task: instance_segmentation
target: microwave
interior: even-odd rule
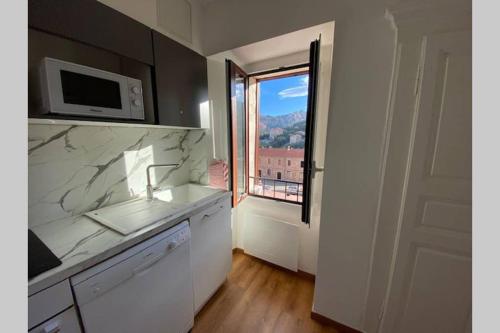
[[[46,57],[42,61],[40,67],[42,106],[42,113],[78,116],[89,116],[94,117],[144,120],[144,112],[142,82],[136,79],[90,67]]]

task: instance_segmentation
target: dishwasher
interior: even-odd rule
[[[186,333],[193,327],[194,319],[193,294],[190,261],[190,231],[188,222],[185,221],[71,278],[71,282],[77,305],[80,311],[83,326],[86,333],[128,333],[146,332],[151,333]]]

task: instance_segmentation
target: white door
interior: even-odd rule
[[[423,57],[421,62],[420,89],[413,119],[409,159],[405,183],[405,191],[395,247],[395,255],[381,328],[381,332],[449,332],[471,332],[471,286],[472,282],[471,269],[471,118],[472,105],[471,96],[471,31],[428,35],[423,41]]]

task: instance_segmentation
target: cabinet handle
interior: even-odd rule
[[[224,206],[221,205],[216,211],[211,213],[205,214],[204,215],[202,219],[203,220],[204,220],[211,217],[212,216],[220,211],[220,208],[221,210]]]
[[[43,328],[43,333],[57,333],[61,331],[60,327],[59,322],[58,322],[49,323],[49,324]]]

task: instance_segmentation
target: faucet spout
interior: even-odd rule
[[[153,197],[154,189],[151,183],[150,170],[151,168],[162,167],[177,167],[180,165],[178,164],[173,163],[171,164],[154,164],[148,165],[146,169],[147,177],[147,185],[146,189],[147,195],[147,200],[149,201],[153,200]]]

